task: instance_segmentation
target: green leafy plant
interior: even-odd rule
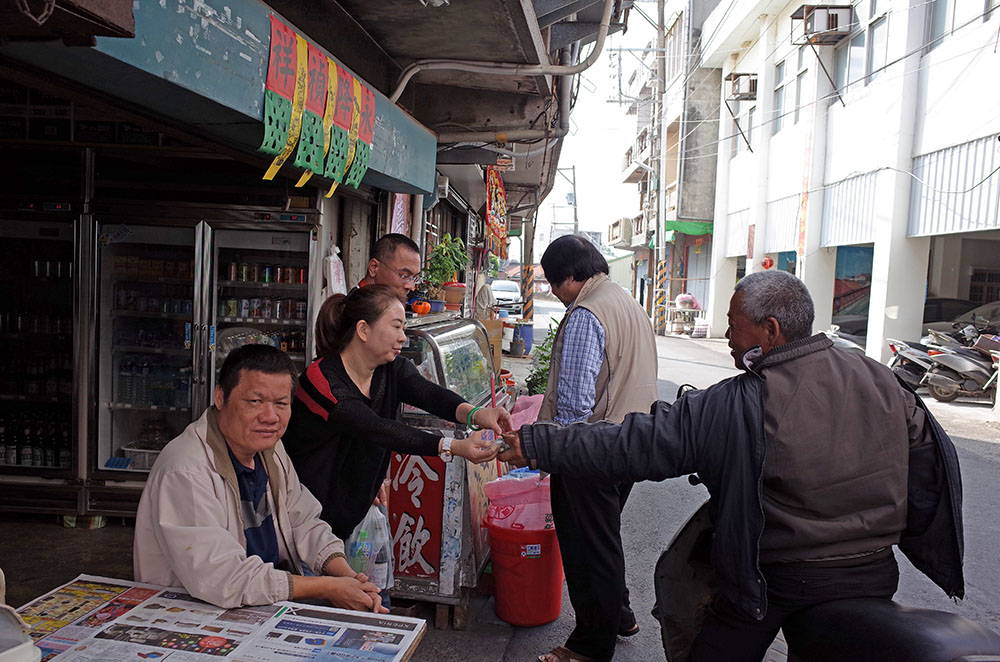
[[[440,241],[432,250],[428,257],[428,265],[425,271],[425,280],[429,288],[429,294],[439,299],[441,293],[441,286],[452,279],[457,272],[465,268],[467,260],[466,247],[461,238],[445,234]]]
[[[550,326],[547,334],[544,340],[534,348],[534,366],[526,379],[526,384],[529,395],[544,394],[548,383],[552,348],[557,331],[557,327]]]
[[[499,278],[501,273],[501,265],[499,257],[491,253],[490,252],[488,262],[487,275],[491,278]]]

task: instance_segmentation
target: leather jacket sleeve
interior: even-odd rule
[[[526,457],[536,460],[539,468],[552,473],[619,481],[661,480],[681,476],[696,471],[696,445],[690,420],[685,420],[690,411],[687,406],[656,402],[649,414],[635,413],[628,415],[621,425],[604,422],[592,423],[575,423],[565,427],[552,423],[541,423],[523,426],[520,431],[522,447]]]

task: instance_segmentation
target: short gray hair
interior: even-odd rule
[[[808,290],[802,281],[786,271],[765,271],[750,274],[741,279],[735,287],[735,292],[743,291],[742,310],[754,324],[761,324],[768,318],[773,317],[778,321],[781,330],[788,341],[797,340],[811,336],[814,317],[814,305]]]

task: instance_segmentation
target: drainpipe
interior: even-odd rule
[[[492,75],[529,76],[547,75],[556,76],[569,76],[582,72],[594,64],[601,54],[610,26],[610,20],[616,0],[605,0],[605,6],[594,48],[586,60],[575,65],[540,65],[505,63],[486,61],[474,61],[431,59],[417,61],[404,70],[396,87],[390,98],[391,102],[396,103],[410,80],[420,71],[431,70],[453,70]]]

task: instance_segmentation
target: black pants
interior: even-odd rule
[[[606,484],[596,480],[551,475],[551,503],[570,599],[576,614],[576,625],[565,646],[576,653],[602,661],[612,659],[618,631],[629,629],[635,625],[635,617],[629,605],[628,591],[625,584],[625,566],[620,533],[621,514],[633,484],[629,483]]]
[[[688,662],[758,662],[762,660],[784,622],[798,611],[825,602],[841,599],[867,597],[890,599],[896,591],[899,577],[898,568],[894,555],[889,556],[860,566],[816,568],[800,566],[774,565],[762,567],[768,589],[768,605],[765,617],[760,621],[748,620],[724,598],[718,597],[707,612],[705,621],[693,645]]]

